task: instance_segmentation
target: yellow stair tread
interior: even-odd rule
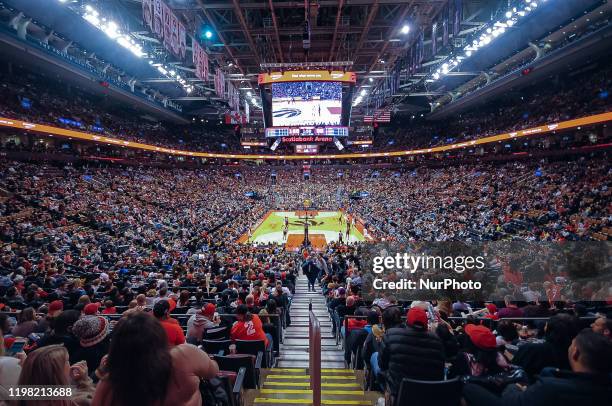
[[[303,399],[263,398],[255,398],[254,403],[286,404],[312,404],[312,400],[308,399]],[[363,405],[372,406],[373,402],[366,400],[346,400],[326,399],[322,399],[320,404],[327,405]]]
[[[310,375],[278,375],[272,374],[274,375],[267,375],[266,379],[270,378],[275,379],[310,379]],[[356,379],[355,376],[351,375],[322,375],[321,378],[322,380],[327,379],[332,379],[330,380],[339,379]]]
[[[310,382],[298,382],[276,381],[266,381],[263,385],[276,386],[310,386]],[[356,382],[352,383],[322,383],[322,387],[356,387],[360,388],[361,386]]]
[[[277,388],[273,389],[262,389],[258,392],[265,394],[312,394],[312,390],[308,389],[280,389]],[[363,396],[365,391],[361,390],[342,390],[325,389],[321,390],[321,394],[336,395],[346,395]]]

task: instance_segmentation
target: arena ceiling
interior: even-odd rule
[[[226,70],[228,78],[244,91],[253,91],[256,87],[257,74],[265,70],[264,66],[275,63],[350,62],[350,69],[357,72],[362,85],[373,88],[393,66],[396,60],[407,52],[416,40],[416,27],[423,27],[425,32],[430,36],[432,22],[449,2],[449,0],[316,0],[296,1],[274,0],[171,0],[167,2],[207,45],[212,59]],[[467,35],[488,21],[491,15],[508,2],[504,0],[463,0],[464,9],[461,36]],[[112,0],[131,13],[135,18],[139,17],[141,0]],[[310,47],[306,52],[303,45],[304,23],[306,18],[310,23]],[[140,37],[154,41],[147,32],[137,32]],[[212,38],[207,41],[204,36],[206,30],[211,30]],[[411,28],[409,33],[401,32],[405,24]]]
[[[430,50],[432,25],[454,0],[164,0],[187,27],[187,31],[206,46],[212,65],[222,68],[231,82],[243,92],[243,99],[257,94],[257,74],[265,70],[269,64],[295,64],[347,62],[347,70],[357,71],[358,87],[369,94],[378,89],[395,66],[415,46],[420,28],[425,33],[424,46]],[[196,115],[220,115],[228,106],[214,94],[212,74],[207,82],[196,78],[190,51],[184,60],[174,58],[143,23],[141,0],[59,0],[42,9],[35,0],[2,0],[32,18],[46,30],[78,44],[97,58],[102,58],[139,81],[184,106],[183,112]],[[585,0],[578,2],[555,0],[536,0],[544,5],[536,13],[496,40],[495,45],[467,61],[442,80],[430,83],[425,79],[458,49],[463,47],[511,6],[520,4],[522,0],[463,0],[460,29],[457,35],[451,33],[448,47],[438,47],[437,54],[428,53],[417,73],[408,74],[402,73],[399,88],[387,103],[393,105],[396,112],[428,111],[435,101],[450,97],[464,85],[475,82],[497,65],[504,63],[527,46],[531,40],[559,30],[566,34],[565,26],[584,11],[602,7],[604,0]],[[195,92],[187,94],[171,79],[160,74],[143,58],[137,58],[118,48],[100,32],[68,10],[76,11],[90,3],[115,22],[144,46],[149,56],[176,69],[195,87]],[[310,21],[310,46],[306,52],[303,41],[305,19]],[[368,102],[353,108],[353,118],[363,113]],[[187,45],[190,50],[192,39],[187,39]]]

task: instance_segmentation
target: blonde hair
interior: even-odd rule
[[[68,351],[61,345],[50,345],[33,350],[24,361],[18,383],[18,385],[55,385],[66,386],[70,384],[65,368],[69,358]],[[55,401],[49,401],[45,404],[56,406],[67,406],[71,405],[71,400],[57,400]],[[36,401],[22,401],[20,405],[37,405]]]

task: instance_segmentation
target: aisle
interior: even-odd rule
[[[314,313],[319,320],[321,326],[322,350],[322,368],[344,368],[344,353],[336,344],[332,331],[332,322],[326,307],[325,299],[321,292],[320,287],[316,286],[317,292],[308,292],[307,279],[304,275],[298,277],[290,311],[291,319],[291,325],[285,330],[284,341],[281,345],[281,356],[278,360],[277,368],[308,368],[309,364],[308,343],[309,321],[309,303],[312,302]]]
[[[281,355],[275,368],[268,370],[263,379],[262,388],[257,391],[252,404],[257,406],[302,404],[307,405],[312,403],[312,394],[310,387],[308,334],[309,324],[309,302],[313,303],[313,311],[320,321],[322,332],[321,376],[322,388],[322,405],[355,405],[372,406],[378,397],[378,393],[364,392],[353,370],[345,368],[343,351],[336,345],[332,332],[332,323],[319,287],[316,292],[308,292],[306,276],[300,276],[297,280],[296,290],[291,307],[291,326],[285,330],[284,341],[281,345]]]

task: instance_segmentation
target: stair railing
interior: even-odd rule
[[[309,364],[310,384],[310,388],[312,392],[312,406],[321,406],[321,331],[320,322],[312,310],[312,301],[310,301],[309,306]]]

